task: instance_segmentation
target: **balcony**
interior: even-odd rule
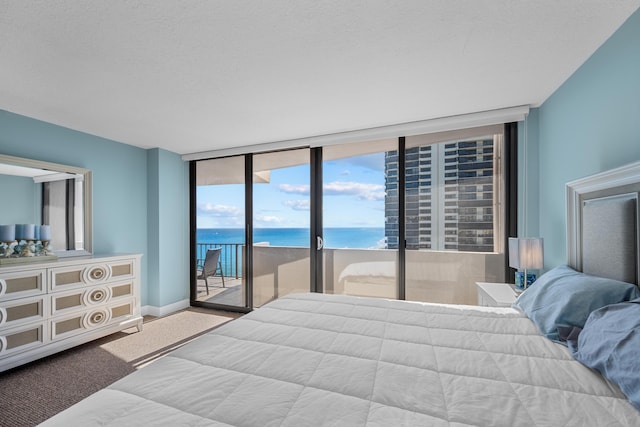
[[[476,305],[477,301],[476,281],[504,282],[504,254],[490,253],[416,250],[406,250],[406,299],[439,303]],[[397,251],[373,249],[324,249],[323,254],[324,293],[329,293],[397,299]],[[254,248],[254,307],[258,307],[272,300],[293,292],[308,292],[310,280],[309,248],[270,246],[257,244]],[[244,245],[240,243],[225,244],[207,243],[197,243],[197,255],[199,260],[203,259],[207,248],[223,247],[221,262],[225,279],[225,288],[219,275],[209,279],[209,294],[207,295],[203,279],[197,281],[197,300],[244,307],[244,282],[242,264]]]

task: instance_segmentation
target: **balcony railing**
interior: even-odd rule
[[[208,249],[222,248],[220,260],[222,267],[223,275],[227,277],[234,277],[237,279],[243,275],[242,266],[242,251],[243,243],[196,243],[196,251],[197,265],[202,266]]]

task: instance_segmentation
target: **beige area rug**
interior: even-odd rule
[[[190,308],[162,318],[145,317],[143,331],[138,334],[136,329],[132,328],[16,368],[0,373],[0,426],[7,427],[34,426],[86,397],[212,329],[240,316],[240,314],[196,308]]]

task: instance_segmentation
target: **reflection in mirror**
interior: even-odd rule
[[[91,193],[91,171],[83,168],[0,155],[0,192],[5,200],[10,200],[10,209],[0,210],[0,224],[20,224],[27,223],[51,225],[51,244],[56,254],[60,257],[76,256],[90,254],[92,250],[91,226],[92,222]]]

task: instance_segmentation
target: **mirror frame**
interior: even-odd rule
[[[93,251],[92,224],[92,171],[88,169],[61,164],[23,158],[0,154],[0,163],[4,163],[13,165],[39,169],[49,170],[58,172],[83,175],[83,218],[84,246],[83,250],[53,250],[58,257],[70,257],[91,255]]]

